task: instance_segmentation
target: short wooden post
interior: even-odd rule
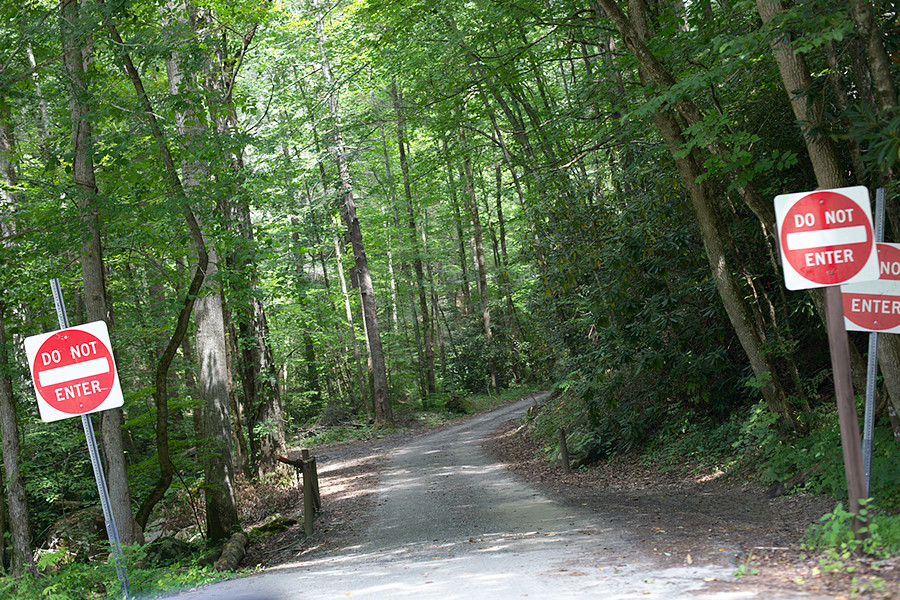
[[[313,456],[311,459],[311,474],[313,493],[316,512],[321,511],[321,500],[319,488],[319,483],[318,479],[316,458]]]
[[[565,473],[570,473],[571,471],[569,455],[567,445],[566,433],[564,428],[559,428],[558,435],[559,433],[559,442],[562,462]]]
[[[301,454],[302,458],[301,460],[303,476],[304,527],[306,536],[312,536],[314,530],[315,504],[315,494],[313,484],[313,479],[314,465],[310,457],[308,449],[302,449]]]

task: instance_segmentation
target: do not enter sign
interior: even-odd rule
[[[864,331],[886,333],[900,333],[900,245],[879,243],[877,247],[880,277],[877,281],[849,284],[841,287],[843,308],[846,330],[851,331]]]
[[[792,290],[829,286],[859,281],[871,281],[878,278],[878,266],[868,191],[864,186],[781,195],[775,198],[775,210],[778,223],[779,241],[786,287]]]
[[[42,421],[48,422],[122,406],[123,398],[114,361],[106,323],[101,320],[80,326],[26,338],[24,342]]]

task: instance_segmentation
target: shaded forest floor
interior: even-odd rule
[[[642,550],[673,566],[721,559],[724,554],[735,561],[735,571],[748,585],[786,592],[826,594],[837,599],[855,597],[900,599],[900,556],[885,561],[857,560],[839,566],[822,556],[807,556],[799,542],[806,527],[835,506],[834,499],[799,494],[768,499],[762,486],[745,478],[696,476],[687,467],[679,473],[659,469],[631,457],[619,457],[594,467],[565,474],[560,466],[550,466],[541,444],[530,438],[515,422],[498,430],[484,447],[515,475],[560,501],[588,507],[612,527],[617,527]],[[241,488],[244,523],[251,527],[267,521],[275,513],[301,521],[280,533],[253,536],[242,567],[272,567],[300,562],[313,553],[338,552],[360,542],[371,517],[380,464],[390,451],[429,429],[424,423],[402,433],[362,442],[320,446],[312,450],[318,461],[323,510],[317,519],[315,534],[307,539],[302,530],[301,499],[295,482]],[[712,586],[734,584],[711,582]]]

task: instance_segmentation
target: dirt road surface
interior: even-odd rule
[[[274,600],[356,598],[374,599],[439,598],[443,600],[483,598],[597,598],[623,600],[631,598],[737,600],[741,599],[834,598],[803,593],[773,593],[735,579],[734,557],[740,550],[724,548],[720,559],[691,565],[673,565],[651,555],[630,542],[618,522],[612,522],[585,508],[562,504],[514,478],[482,449],[484,439],[499,427],[520,416],[540,398],[530,397],[458,424],[415,438],[393,450],[384,462],[368,528],[351,547],[312,555],[308,559],[175,596],[179,600]]]

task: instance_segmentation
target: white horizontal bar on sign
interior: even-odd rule
[[[839,228],[811,231],[788,233],[786,237],[786,245],[788,250],[799,250],[822,247],[866,242],[868,238],[866,226],[852,226]]]
[[[103,374],[109,372],[110,368],[107,358],[104,357],[88,361],[72,364],[43,371],[38,374],[39,381],[42,386],[50,386],[76,379]]]

